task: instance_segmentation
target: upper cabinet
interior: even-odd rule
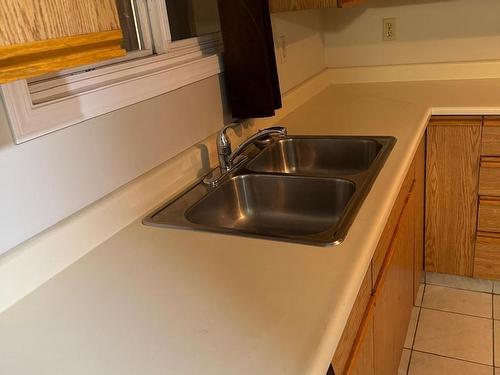
[[[363,2],[363,0],[269,0],[271,12],[280,12],[300,10],[308,9],[321,8],[339,8],[357,4]]]
[[[122,36],[115,0],[54,0],[50,1],[32,0],[0,0],[0,75],[0,83],[31,77],[80,65],[87,64],[124,55],[125,51],[121,48]]]

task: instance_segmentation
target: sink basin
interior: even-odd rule
[[[345,239],[351,224],[396,141],[393,137],[352,137],[293,136],[283,139],[273,140],[262,149],[250,147],[243,152],[248,159],[227,175],[218,186],[212,187],[199,181],[144,219],[144,224],[158,227],[196,230],[295,242],[321,246],[337,244]]]
[[[200,225],[224,228],[253,234],[294,237],[299,236],[316,235],[328,230],[335,229],[348,203],[355,191],[355,186],[353,182],[340,179],[329,179],[268,175],[245,174],[233,177],[227,181],[216,190],[202,199],[186,212],[186,218],[190,221]]]
[[[382,148],[382,144],[376,140],[351,137],[345,137],[331,138],[321,137],[319,138],[290,138],[277,141],[265,149],[254,159],[248,165],[248,169],[255,172],[278,173],[296,174],[314,176],[334,176],[340,174],[355,174],[369,169]]]

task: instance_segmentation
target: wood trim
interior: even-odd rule
[[[482,204],[492,206],[500,206],[500,197],[481,197],[480,200],[480,205]]]
[[[0,83],[4,83],[48,73],[71,67],[88,64],[125,55],[126,51],[121,48],[121,43],[123,36],[121,30],[108,31],[28,43],[18,45],[4,46],[0,47]]]
[[[432,116],[428,126],[432,127],[435,126],[481,126],[483,120],[482,116]]]
[[[345,8],[354,6],[365,2],[365,0],[337,0],[337,7],[340,8]]]
[[[489,126],[500,127],[500,116],[486,116],[485,118],[484,116],[484,121],[483,125],[485,126]]]
[[[478,239],[480,237],[487,238],[491,238],[500,239],[500,233],[489,232],[479,231],[478,231],[477,235]]]
[[[332,8],[337,8],[338,6],[337,0],[269,0],[269,2],[271,13],[281,12],[302,10],[307,9]]]
[[[500,157],[488,156],[483,156],[481,159],[481,167],[488,168],[500,168]]]

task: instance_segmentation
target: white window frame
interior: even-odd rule
[[[81,69],[70,70],[54,75],[50,81],[44,80],[33,82],[28,86],[28,81],[21,80],[1,85],[1,91],[15,143],[19,144],[81,122],[157,96],[220,73],[222,69],[219,53],[221,44],[220,34],[214,34],[172,42],[168,20],[167,8],[164,0],[137,0],[137,9],[140,16],[143,42],[147,50],[134,52],[123,58],[115,60],[112,66],[109,62],[93,65],[96,69],[71,75],[67,74]],[[154,56],[149,49],[154,45]]]

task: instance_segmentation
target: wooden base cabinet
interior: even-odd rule
[[[426,205],[426,236],[425,265],[427,271],[468,276],[473,276],[473,264],[478,208],[478,187],[481,146],[481,137],[482,117],[458,117],[440,116],[432,119],[427,130]]]
[[[420,259],[421,250],[417,247],[422,245],[423,232],[421,221],[423,221],[423,189],[418,188],[419,184],[423,184],[423,162],[424,154],[422,145],[416,155],[387,223],[372,261],[373,288],[369,299],[366,298],[366,277],[355,304],[332,363],[337,375],[396,375],[400,360],[413,305],[416,273],[421,274],[422,263],[416,266],[416,259]],[[365,312],[360,320],[359,310]],[[344,338],[355,335],[350,341]],[[345,352],[351,353],[346,357]],[[352,324],[353,320],[359,323]],[[346,342],[352,342],[351,346]]]

